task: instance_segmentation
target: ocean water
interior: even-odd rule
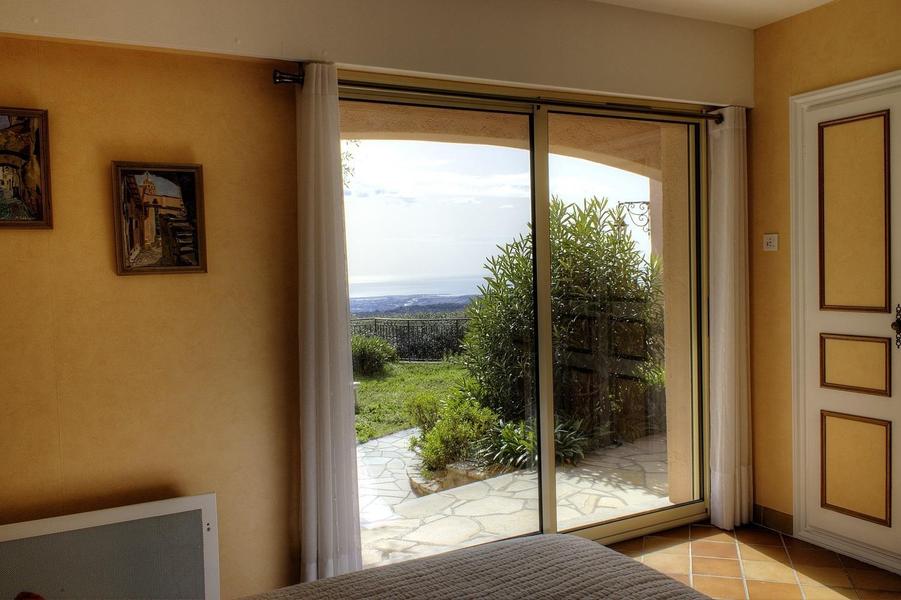
[[[474,295],[478,294],[478,286],[484,284],[484,278],[480,275],[466,275],[451,277],[429,278],[377,278],[367,281],[355,281],[351,278],[349,289],[351,298],[424,295],[440,295],[453,296]]]

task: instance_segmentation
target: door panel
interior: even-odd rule
[[[890,172],[898,172],[900,149],[892,121],[901,109],[901,93],[892,92],[815,105],[805,111],[801,121],[802,149],[800,175],[803,179],[799,223],[803,270],[795,275],[802,290],[803,306],[799,306],[803,337],[798,340],[802,408],[798,425],[803,441],[799,477],[803,477],[803,516],[795,533],[824,540],[866,560],[901,569],[901,533],[896,519],[899,498],[897,477],[892,474],[899,460],[897,443],[892,441],[892,427],[901,415],[898,398],[890,383],[901,359],[893,331],[894,304],[901,301],[897,272],[900,236],[890,234],[897,230],[899,209],[891,189]]]
[[[859,336],[821,333],[820,340],[821,387],[891,396],[891,338]]]
[[[554,411],[557,443],[556,514],[559,530],[577,529],[701,499],[697,428],[698,406],[694,392],[693,313],[693,206],[691,140],[695,125],[551,112],[548,117],[550,210],[551,289],[553,329]]]
[[[821,507],[882,525],[891,526],[891,468],[889,452],[891,445],[891,425],[889,421],[827,411],[821,411]]]
[[[500,423],[509,423],[516,440],[530,441],[536,426],[534,307],[531,215],[530,114],[343,100],[341,106],[350,306],[357,387],[358,485],[364,567],[404,560],[540,530],[538,456],[500,437]],[[371,348],[388,347],[397,360],[378,369]]]
[[[855,115],[818,123],[818,173],[820,209],[820,287],[821,309],[888,312],[891,275],[889,255],[889,179],[887,134],[889,130],[889,113],[884,111]]]

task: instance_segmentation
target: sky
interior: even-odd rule
[[[344,147],[350,149],[353,174],[345,184],[345,212],[351,297],[411,294],[473,294],[483,275],[485,258],[497,253],[497,247],[527,232],[531,216],[530,165],[528,150],[484,145],[400,140],[363,140]],[[648,201],[649,181],[646,177],[585,160],[551,154],[550,158],[551,192],[572,204],[592,195],[608,197],[612,203],[622,201]],[[641,248],[649,250],[648,235],[634,227],[632,233]]]
[[[136,176],[136,182],[140,185],[149,174],[150,181],[155,185],[157,194],[175,197],[181,197],[181,191],[178,185],[167,179],[148,172],[145,172]]]

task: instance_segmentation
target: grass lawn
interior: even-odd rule
[[[459,385],[465,372],[464,367],[448,362],[401,362],[389,366],[386,375],[359,378],[358,403],[359,411],[356,417],[356,430],[358,442],[362,443],[374,438],[381,437],[413,426],[404,408],[404,400],[408,397],[426,393],[444,396]]]

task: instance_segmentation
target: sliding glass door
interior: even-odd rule
[[[597,539],[612,539],[634,530],[696,519],[705,514],[701,434],[701,339],[703,316],[699,311],[701,239],[700,143],[703,126],[700,119],[613,115],[599,111],[563,112],[532,104],[355,91],[341,100],[346,223],[357,402],[358,466],[364,564],[373,566],[507,537],[540,532],[571,531]]]
[[[357,401],[358,471],[364,564],[370,565],[422,556],[454,548],[539,531],[538,476],[534,439],[536,428],[534,311],[531,230],[530,114],[344,100],[341,106],[345,175],[345,208]]]
[[[698,408],[695,393],[693,261],[693,125],[553,112],[548,116],[551,278],[554,411],[556,432],[556,513],[558,530],[576,529],[701,499],[697,425]]]

